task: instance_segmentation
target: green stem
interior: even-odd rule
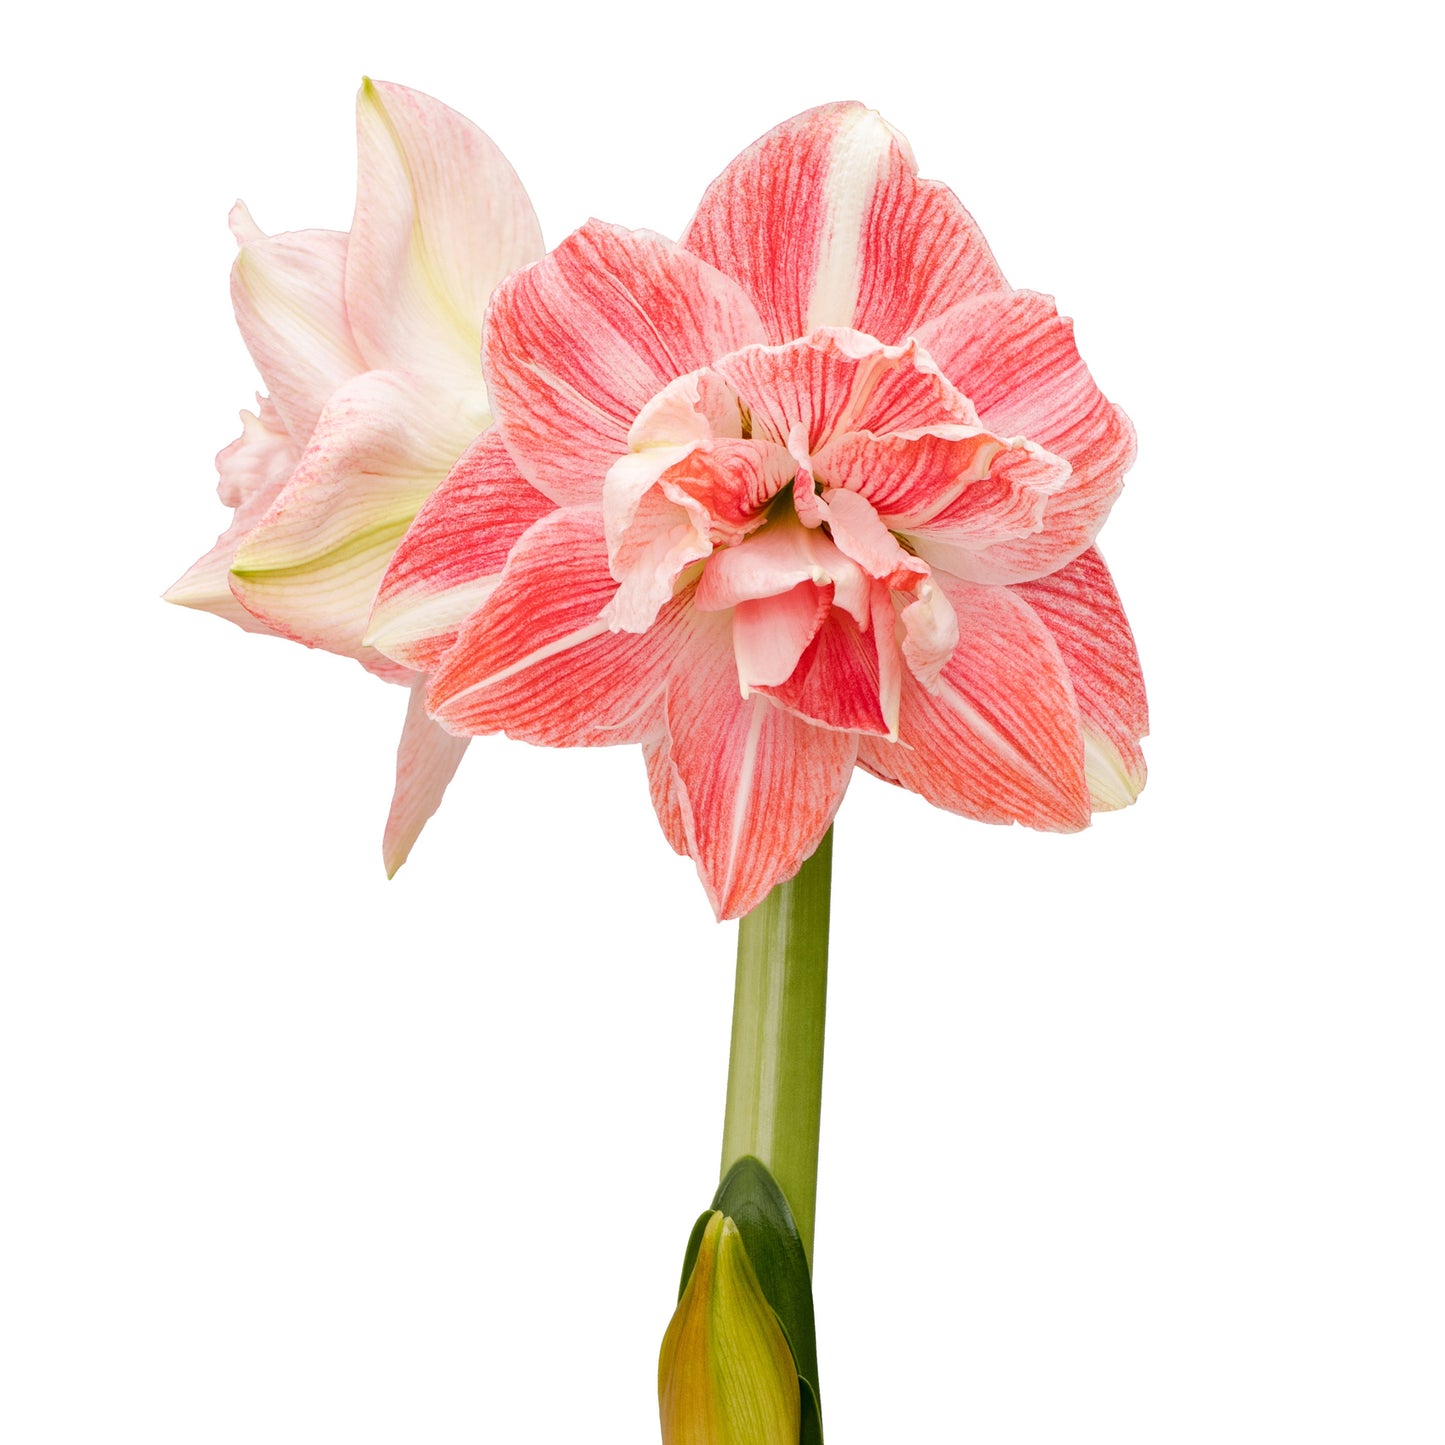
[[[741,1156],[754,1155],[770,1170],[789,1202],[811,1268],[814,1229],[825,1021],[832,845],[832,828],[795,878],[775,887],[757,908],[740,920],[722,1164],[723,1175]]]

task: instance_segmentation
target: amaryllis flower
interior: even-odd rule
[[[377,584],[416,511],[491,419],[480,363],[481,323],[493,289],[506,274],[544,252],[534,211],[512,168],[488,138],[469,121],[427,96],[399,86],[367,81],[358,98],[358,183],[356,213],[350,234],[316,230],[266,236],[239,203],[230,218],[240,248],[232,271],[232,296],[241,333],[267,388],[255,413],[242,411],[242,435],[217,457],[222,502],[236,510],[231,525],[212,548],[165,595],[170,601],[216,613],[251,631],[277,635],[356,659],[373,673],[413,688],[398,754],[396,789],[382,847],[389,873],[400,866],[454,773],[466,743],[430,721],[422,705],[421,676],[366,646],[363,635]]]
[[[673,847],[692,856],[719,917],[741,915],[802,864],[831,822],[855,763],[969,818],[1069,831],[1134,798],[1143,783],[1144,694],[1130,631],[1094,541],[1135,449],[1128,419],[1098,391],[1051,299],[1008,287],[976,225],[947,187],[919,179],[908,144],[872,111],[842,103],[806,112],[755,143],[711,185],[681,244],[593,221],[497,290],[486,318],[484,364],[497,422],[421,512],[382,583],[369,640],[392,658],[431,672],[428,709],[459,735],[499,731],[543,745],[641,743],[660,820]]]

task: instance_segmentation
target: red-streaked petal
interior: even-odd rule
[[[353,340],[346,309],[343,278],[348,241],[345,234],[320,230],[309,230],[246,241],[240,248],[232,268],[231,293],[237,322],[247,346],[288,431],[299,446],[305,446],[330,396],[344,383],[367,369]]]
[[[708,556],[712,549],[710,520],[705,506],[665,479],[669,469],[691,449],[660,445],[647,451],[626,453],[612,465],[604,485],[603,510],[610,569],[619,586],[604,615],[609,627],[632,632],[645,632],[672,594],[675,580],[686,567]]]
[[[831,609],[834,589],[808,581],[778,595],[739,602],[733,612],[733,637],[739,682],[744,689],[784,683],[791,675]]]
[[[479,364],[481,329],[487,303],[496,285],[514,269],[540,258],[544,249],[536,216],[517,176],[495,145],[471,122],[430,97],[395,84],[366,81],[357,101],[358,191],[346,273],[346,303],[358,343],[369,367],[413,371],[467,400],[477,414],[486,411]]]
[[[670,752],[688,848],[719,919],[737,917],[754,907],[774,885],[794,875],[822,839],[842,799],[858,748],[853,735],[815,728],[756,694],[741,698],[727,618],[695,614],[687,645],[668,685],[666,707]]]
[[[487,318],[483,357],[492,406],[523,475],[562,505],[597,502],[609,467],[628,449],[629,431],[641,410],[669,383],[735,348],[763,340],[762,325],[738,285],[664,238],[589,221],[540,262],[513,276],[496,291]]]
[[[512,546],[533,523],[553,510],[555,505],[519,476],[499,435],[488,431],[473,444],[422,507],[396,549],[375,597],[365,641],[387,656],[417,671],[430,671],[454,642],[461,623],[487,599],[500,576]]]
[[[960,425],[943,425],[932,429],[879,436],[866,432],[849,432],[837,438],[821,451],[816,463],[832,488],[854,491],[865,497],[892,530],[909,531],[931,520],[987,478],[990,466],[1007,442],[980,428]]]
[[[691,596],[685,592],[666,607],[646,634],[612,633],[601,615],[618,587],[608,568],[601,510],[596,506],[558,509],[535,524],[513,548],[500,582],[481,608],[470,616],[431,679],[428,709],[447,728],[462,735],[498,732],[548,747],[639,742],[656,729],[658,704],[680,641],[680,620]]]
[[[363,641],[375,593],[393,553],[420,506],[473,438],[458,432],[455,408],[442,404],[400,373],[371,372],[355,379],[333,396],[305,453],[266,517],[251,531],[238,550],[232,568],[232,590],[247,608],[281,634],[370,664],[382,661]]]
[[[850,326],[889,342],[900,342],[924,320],[967,297],[1007,288],[978,228],[947,186],[919,179],[909,144],[878,115],[853,101],[809,110],[775,128],[732,162],[707,190],[682,244],[740,282],[754,299],[774,341],[787,341],[820,326]]]
[[[1108,569],[1096,549],[1091,548],[1066,567],[1046,577],[1010,589],[1038,614],[1054,637],[1070,675],[1083,722],[1086,775],[1095,811],[1113,810],[1131,804],[1145,785],[1147,771],[1139,740],[1148,734],[1148,709],[1141,669],[1132,633]]]
[[[826,728],[888,736],[893,733],[896,721],[885,708],[879,652],[879,634],[870,626],[866,634],[848,612],[834,606],[784,683],[756,689],[798,715]],[[893,615],[891,603],[886,616],[891,630]],[[890,673],[890,683],[897,676],[896,669]],[[884,640],[892,645],[891,635]]]
[[[389,877],[393,877],[406,860],[425,823],[436,811],[471,739],[451,736],[426,715],[424,679],[417,679],[411,686],[406,717],[398,749],[395,790],[383,837],[383,860]]]
[[[1019,822],[1048,831],[1072,831],[1087,825],[1090,813],[1079,713],[1063,658],[1050,632],[1030,607],[1008,589],[955,584],[946,589],[958,617],[960,638],[933,691],[905,677],[897,745],[864,739],[861,756],[869,769],[914,791],[938,806],[989,823]]]
[[[862,333],[841,329],[823,329],[783,345],[747,347],[717,360],[712,368],[736,391],[750,410],[753,433],[805,454],[819,452],[833,438],[853,429],[878,433],[945,424],[977,425],[978,418],[970,403],[914,343],[886,347]]]
[[[777,518],[738,545],[712,553],[697,585],[695,606],[704,611],[720,611],[750,600],[776,596],[806,581],[833,587],[835,603],[848,611],[864,626],[869,616],[869,580],[860,567],[841,552],[821,530],[804,528],[795,516],[789,513]]]
[[[927,564],[903,549],[865,497],[856,492],[841,490],[824,493],[825,516],[835,545],[847,556],[864,568],[871,577],[894,589],[911,590],[929,571]]]
[[[642,746],[648,777],[650,794],[659,822],[670,845],[677,854],[688,856],[689,848],[681,801],[681,792],[671,760],[670,742],[665,731],[658,735],[644,740]]]
[[[979,582],[1014,583],[1047,574],[1069,562],[1091,543],[1123,485],[1123,475],[1134,459],[1134,433],[1126,416],[1100,393],[1076,348],[1071,321],[1059,317],[1051,299],[1025,291],[1002,297],[989,297],[957,306],[921,327],[918,337],[946,375],[973,400],[986,427],[1001,435],[1022,435],[1072,465],[1070,480],[1047,499],[1041,531],[986,549],[975,558],[968,576]]]
[[[272,629],[248,612],[231,591],[230,572],[237,550],[255,525],[264,517],[295,468],[300,453],[268,398],[258,398],[258,414],[241,411],[242,435],[215,458],[220,478],[218,490],[223,503],[235,509],[231,523],[209,552],[196,562],[164,595],[166,601],[219,615],[248,631],[272,635]]]
[[[910,671],[927,688],[932,689],[958,643],[959,629],[957,617],[945,591],[932,578],[918,583],[913,600],[901,608],[900,619],[904,633],[900,649]]]

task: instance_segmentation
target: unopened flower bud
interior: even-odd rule
[[[800,1433],[800,1389],[796,1366],[786,1337],[761,1288],[734,1221],[715,1210],[706,1226],[695,1264],[664,1339],[660,1352],[658,1386],[663,1445],[798,1445]]]

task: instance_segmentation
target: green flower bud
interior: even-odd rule
[[[663,1445],[798,1445],[800,1434],[800,1389],[796,1366],[786,1337],[759,1284],[734,1221],[715,1210],[707,1222],[695,1265],[662,1343],[657,1377]]]

